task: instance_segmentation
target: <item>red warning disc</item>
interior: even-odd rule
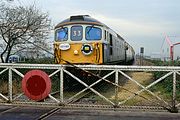
[[[49,94],[51,90],[51,81],[48,75],[44,72],[40,70],[32,70],[28,72],[27,72],[24,77],[22,81],[22,90],[27,97],[33,100],[38,101],[45,99]]]

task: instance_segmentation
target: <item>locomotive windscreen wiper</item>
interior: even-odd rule
[[[87,32],[88,36],[90,31],[91,31],[94,26],[93,24]]]
[[[65,33],[63,40],[65,38],[66,38],[68,31],[69,30],[66,30],[63,26],[62,28]]]

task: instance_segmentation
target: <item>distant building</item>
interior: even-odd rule
[[[162,58],[161,54],[159,53],[152,53],[150,57],[151,60],[161,60]]]

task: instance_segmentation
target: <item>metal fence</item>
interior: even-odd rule
[[[131,109],[135,108],[144,109],[158,109],[167,110],[171,112],[178,112],[180,105],[180,67],[156,66],[128,66],[106,65],[81,65],[73,66],[63,65],[41,64],[6,64],[0,63],[0,104],[27,105],[58,107],[66,107],[64,108],[72,107],[76,108],[109,109]],[[24,94],[21,89],[21,85],[22,79],[27,72],[34,69],[39,70],[45,71],[51,79],[52,84],[51,91],[47,98],[42,101],[37,102],[28,98]]]

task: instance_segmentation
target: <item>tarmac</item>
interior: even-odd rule
[[[94,110],[74,109],[61,109],[38,107],[25,107],[7,106],[0,106],[0,120],[45,120],[180,120],[180,113],[159,112],[155,112],[139,111],[141,110],[135,111],[110,111]]]

